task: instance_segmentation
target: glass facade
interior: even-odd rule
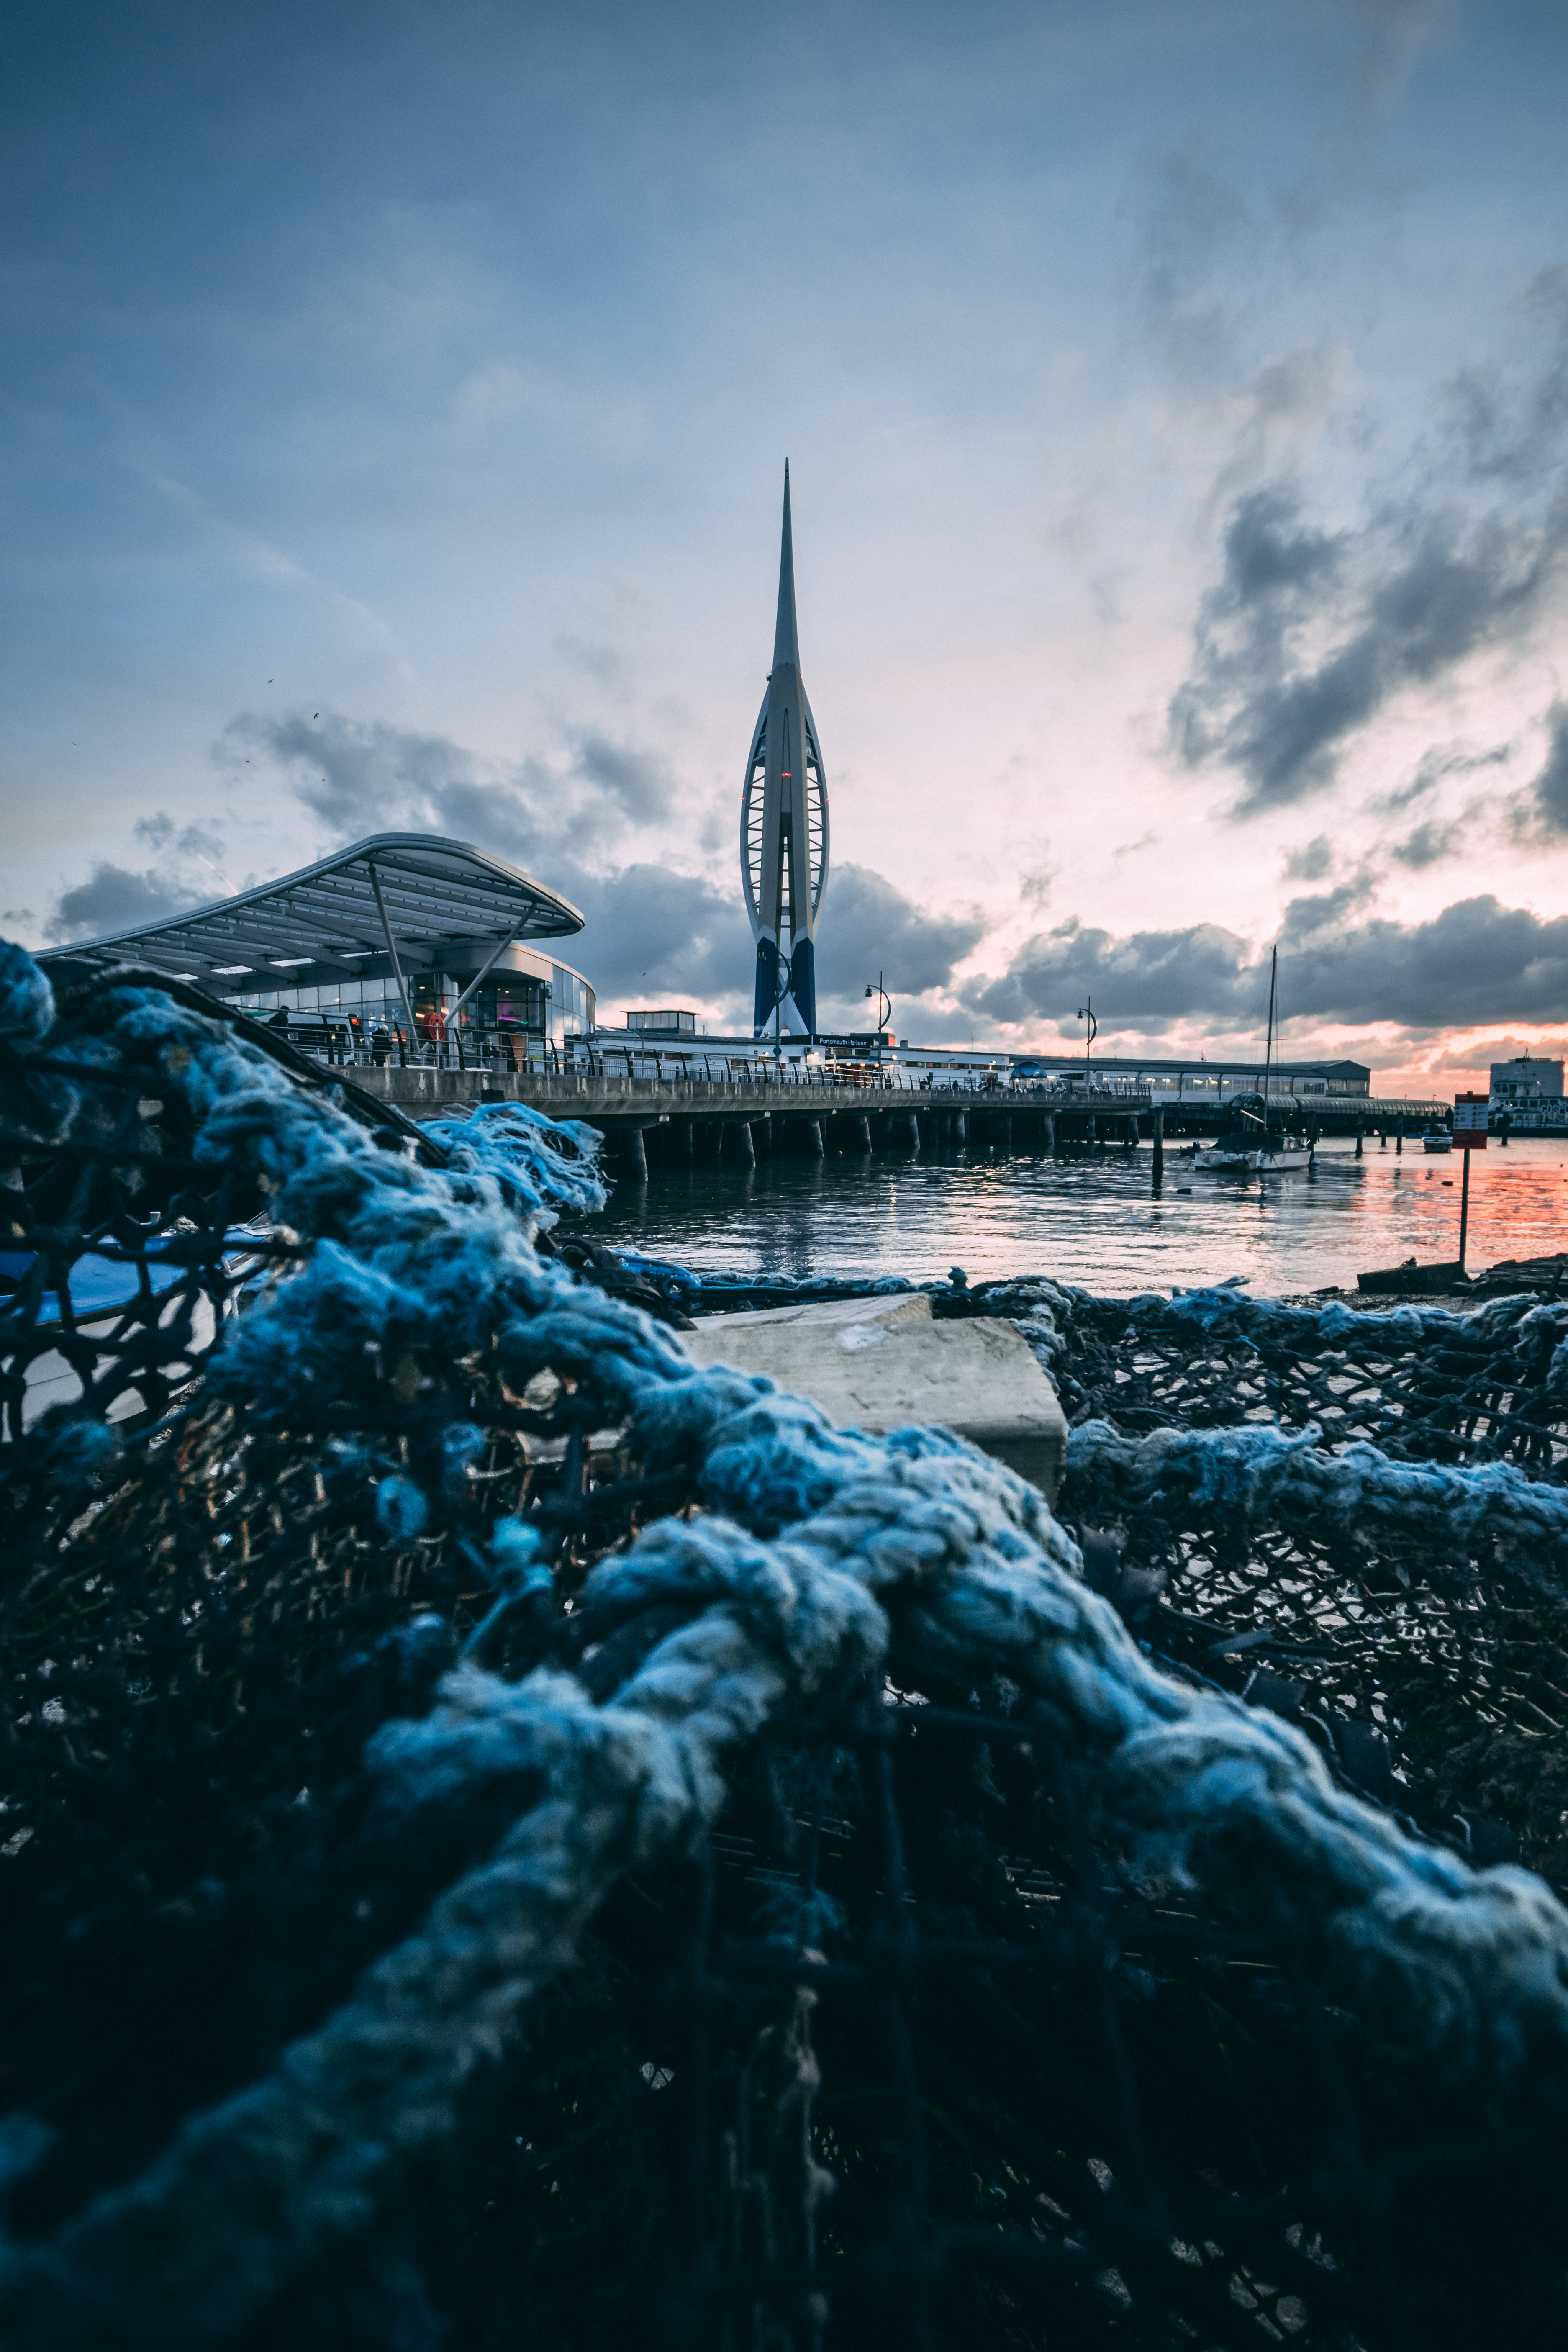
[[[595,993],[590,984],[568,968],[554,965],[551,983],[534,973],[500,971],[489,974],[463,1006],[458,1024],[463,1031],[515,1031],[553,1043],[587,1033],[594,1024]],[[389,976],[242,993],[230,1000],[239,1009],[265,1022],[280,1010],[345,1027],[356,1042],[370,1043],[376,1029],[406,1030],[408,1021],[395,982]],[[447,1034],[452,1013],[468,978],[437,971],[405,973],[419,1042],[439,1044]]]
[[[595,991],[578,974],[556,964],[552,969],[552,1042],[559,1042],[565,1037],[585,1035],[594,1027],[595,1012]]]

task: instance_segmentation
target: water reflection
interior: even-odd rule
[[[1123,1292],[1247,1274],[1258,1294],[1352,1285],[1362,1268],[1452,1257],[1457,1246],[1461,1160],[1369,1145],[1359,1162],[1349,1141],[1322,1144],[1312,1168],[1264,1178],[1196,1173],[1183,1146],[1166,1144],[1162,1184],[1154,1183],[1151,1147],[1008,1157],[984,1150],[797,1157],[653,1171],[645,1186],[618,1183],[599,1228],[605,1238],[706,1268],[794,1279],[822,1275],[938,1276],[956,1262],[974,1278],[1039,1270],[1104,1291]],[[1568,1141],[1531,1139],[1478,1155],[1473,1166],[1468,1258],[1471,1268],[1568,1247]]]

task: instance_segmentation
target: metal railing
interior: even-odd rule
[[[661,1084],[713,1084],[735,1087],[907,1093],[954,1102],[1025,1095],[994,1079],[978,1085],[915,1075],[894,1063],[842,1065],[776,1058],[773,1054],[605,1047],[570,1039],[558,1045],[515,1033],[462,1030],[439,1040],[411,1039],[401,1030],[365,1040],[338,1024],[327,1030],[303,1024],[277,1029],[291,1045],[325,1066],[350,1068],[402,1067],[531,1078],[592,1078]]]

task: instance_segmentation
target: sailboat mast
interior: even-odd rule
[[[1278,950],[1277,943],[1272,950],[1270,990],[1266,1047],[1265,1098],[1265,1133],[1267,1138],[1267,1124],[1270,1096],[1272,1048],[1276,1012]]]

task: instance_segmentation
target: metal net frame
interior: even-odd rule
[[[1353,1622],[1342,1538],[1150,1496],[1132,1466],[1079,1446],[1062,1507],[1085,1531],[1080,1559],[1019,1485],[949,1440],[889,1449],[833,1439],[779,1400],[679,1377],[668,1342],[543,1215],[540,1160],[414,1136],[166,983],[114,974],[71,991],[0,1051],[11,1202],[0,1643],[5,1781],[0,2328],[15,2344],[711,2345],[729,2352],[857,2345],[1428,2347],[1540,2332],[1568,2314],[1561,2228],[1567,2070],[1557,2010],[1510,1999],[1456,1946],[1444,1998],[1482,2021],[1459,2034],[1349,1964],[1326,1847],[1292,1844],[1303,1808],[1376,1862],[1470,1900],[1438,1799],[1391,1790],[1405,1832],[1358,1801],[1379,1761],[1336,1728],[1377,1712],[1392,1779],[1415,1755],[1419,1693],[1458,1689],[1479,1736],[1500,1705],[1472,1670],[1501,1610],[1540,1611],[1538,1584],[1389,1545],[1354,1563],[1386,1612],[1338,1645],[1314,1594]],[[1126,1723],[1089,1729],[1140,1691],[1198,1741],[1249,1728],[1214,1688],[1244,1684],[1259,1654],[1312,1690],[1305,1742],[1270,1734],[1268,1805],[1199,1791],[1191,1831],[1160,1857],[1120,1782]],[[951,1295],[950,1311],[1012,1312],[1048,1355],[1084,1435],[1152,1344],[1124,1307],[1038,1286]],[[1078,1561],[1168,1675],[1152,1677],[1103,1601],[1063,1577],[1046,1591],[1062,1654],[966,1618],[963,1576],[934,1581],[919,1562],[963,1505],[993,1530],[973,1573],[1010,1623],[1009,1563]],[[759,1680],[753,1633],[777,1614],[786,1658],[808,1595],[845,1613],[829,1669]],[[875,1474],[892,1501],[839,1535],[839,1558],[873,1576],[879,1632],[852,1577],[812,1576],[800,1546]],[[650,1727],[699,1707],[723,1725],[663,1783]],[[26,1376],[52,1350],[84,1393],[26,1428]],[[75,1307],[104,1253],[135,1291],[105,1317]],[[633,1828],[615,1810],[617,1740],[637,1755]],[[1209,1354],[1164,1376],[1213,1398]],[[479,1232],[495,1236],[490,1290],[470,1276]],[[1542,1892],[1545,1969],[1568,1951]]]

